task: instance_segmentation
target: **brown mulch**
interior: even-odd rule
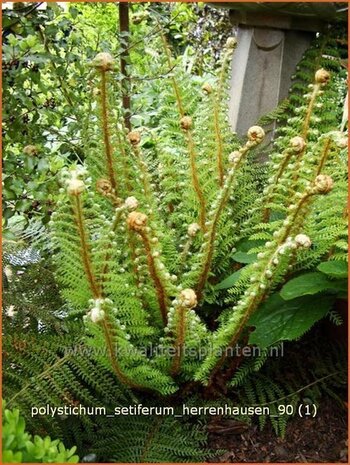
[[[209,426],[209,447],[214,450],[225,449],[225,453],[208,460],[212,463],[240,463],[253,462],[274,463],[278,462],[301,463],[348,463],[347,448],[347,410],[343,409],[332,398],[324,398],[315,418],[305,418],[295,417],[289,421],[284,439],[277,437],[269,422],[262,432],[256,425],[248,426],[234,420],[226,419],[219,420],[215,419]]]

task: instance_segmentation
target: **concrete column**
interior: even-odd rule
[[[232,128],[240,135],[245,134],[248,128],[255,123],[262,116],[275,108],[281,100],[287,97],[291,82],[291,77],[298,63],[314,36],[313,32],[286,30],[269,27],[254,27],[246,25],[238,25],[237,36],[238,45],[232,60],[232,68],[229,116]]]

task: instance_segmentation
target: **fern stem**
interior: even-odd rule
[[[240,149],[241,155],[234,168],[230,169],[224,185],[220,191],[218,197],[218,204],[211,220],[209,228],[207,232],[208,238],[204,244],[205,244],[203,255],[203,260],[201,266],[201,271],[199,276],[198,283],[195,287],[198,300],[199,302],[202,298],[204,289],[211,266],[213,257],[218,223],[222,212],[228,200],[231,188],[235,181],[237,171],[245,157],[251,146],[247,145]]]
[[[301,136],[306,142],[310,126],[310,122],[315,103],[317,97],[321,88],[321,84],[315,82],[308,106],[305,117],[301,133]],[[294,190],[296,190],[296,184],[299,178],[300,164],[302,160],[305,153],[305,147],[297,158],[294,170],[294,174],[293,178],[294,184]]]
[[[257,406],[261,406],[262,407],[267,405],[271,405],[282,401],[302,392],[307,389],[332,377],[345,372],[341,370],[339,370],[324,376],[316,380],[289,394],[280,398],[261,404],[262,403],[252,405],[253,407]]]
[[[218,101],[215,96],[215,93],[212,93],[214,120],[215,134],[217,150],[217,165],[219,180],[219,185],[222,187],[224,179],[223,158],[223,146],[221,133],[220,128],[219,114],[218,105]]]
[[[196,160],[196,155],[192,135],[190,130],[184,131],[187,143],[189,153],[190,157],[190,162],[192,182],[195,191],[199,202],[199,206],[200,210],[199,214],[199,218],[200,226],[204,232],[206,228],[205,224],[206,220],[206,204],[203,192],[200,185],[197,171]]]
[[[133,234],[132,234],[130,230],[128,230],[127,235],[127,240],[131,253],[132,269],[133,273],[132,274],[134,278],[136,287],[139,289],[141,284],[140,275],[137,265],[137,256],[135,250],[136,249],[135,238]],[[145,310],[147,306],[147,303],[145,299],[144,293],[140,290],[141,295],[140,296],[140,300],[142,305]]]
[[[130,177],[130,173],[127,161],[128,157],[122,140],[121,139],[119,131],[116,131],[117,135],[118,148],[121,154],[122,165],[123,169],[124,180],[127,193],[129,194],[133,189]]]
[[[233,54],[234,48],[230,49],[229,49],[224,53],[223,60],[220,71],[220,75],[219,79],[217,95],[217,102],[221,102],[223,91],[223,90],[227,69]]]
[[[124,374],[119,365],[115,352],[116,348],[116,344],[115,339],[111,333],[108,323],[105,318],[102,322],[102,326],[106,342],[109,355],[111,361],[112,367],[119,380],[124,384],[129,387],[135,389],[142,389],[142,386],[135,383],[128,377]]]
[[[147,165],[142,156],[141,150],[140,149],[138,145],[133,145],[132,148],[136,159],[138,163],[139,169],[141,173],[143,190],[148,203],[150,203],[149,204],[151,208],[153,204],[152,191],[149,178],[149,174]]]
[[[199,202],[200,208],[200,224],[203,231],[205,230],[206,212],[206,207],[204,195],[200,185],[197,171],[196,162],[196,156],[193,138],[190,130],[183,130],[185,137],[190,158],[191,175],[193,186],[197,196]],[[180,117],[181,118],[185,117],[185,112],[182,100],[180,91],[176,80],[173,75],[171,79],[174,92]],[[165,36],[163,32],[161,32],[161,36],[168,64],[170,69],[173,67],[172,58]]]
[[[77,226],[81,247],[81,255],[85,271],[89,284],[91,291],[95,299],[101,297],[101,292],[95,278],[92,267],[90,254],[88,242],[86,235],[85,227],[80,195],[76,195],[74,198],[74,211],[75,215],[74,215]]]
[[[110,251],[111,245],[110,245],[107,250],[105,255],[104,262],[104,266],[101,273],[101,282],[102,286],[104,285],[106,278],[106,274],[108,273],[109,261],[111,257],[111,253]],[[118,208],[111,228],[111,232],[115,232],[120,221],[121,217],[123,213],[123,208]]]
[[[276,174],[272,184],[269,185],[273,184],[275,188],[276,188],[282,175],[287,167],[291,158],[294,153],[292,149],[287,149],[284,153],[285,156]],[[263,217],[263,222],[267,222],[269,221],[270,213],[270,208],[266,207],[263,212],[262,219]],[[268,205],[271,201],[273,198],[274,193],[275,193],[273,189],[272,190],[269,194],[266,199],[262,201],[263,206],[264,205]]]
[[[172,76],[171,79],[172,84],[174,91],[175,96],[180,117],[183,117],[185,114],[180,91],[176,80],[174,76]],[[167,42],[166,38],[163,31],[160,32],[160,33],[163,45],[163,46],[166,56],[169,68],[169,69],[173,69],[174,66],[172,62],[172,58],[168,43]]]
[[[158,432],[162,423],[163,419],[161,416],[157,416],[154,421],[154,425],[153,425],[148,433],[141,456],[140,457],[139,463],[143,463],[147,462],[146,458],[150,448],[155,436]]]
[[[83,212],[82,212],[80,196],[75,196],[75,205],[76,219],[81,243],[82,257],[86,274],[95,299],[99,298],[103,295],[96,283],[91,264],[88,247],[84,224]],[[104,335],[113,369],[120,381],[131,388],[139,389],[143,388],[132,381],[124,374],[120,368],[119,363],[115,354],[115,349],[113,345],[114,338],[109,329],[108,323],[105,319],[101,322],[103,329]],[[119,222],[119,216],[116,221]]]
[[[51,371],[57,369],[67,361],[67,359],[71,357],[71,354],[67,354],[58,360],[52,365],[45,370],[37,376],[36,375],[35,379],[41,379],[48,375]],[[28,388],[36,381],[34,380],[27,384],[11,398],[7,401],[7,405],[9,405],[18,397],[19,397],[28,390]]]
[[[302,129],[301,136],[304,140],[307,140],[308,133],[310,125],[310,122],[315,102],[321,88],[321,84],[315,83],[313,89],[308,106],[305,117]]]
[[[319,175],[322,171],[327,160],[331,146],[332,140],[330,137],[326,137],[320,160],[317,169],[315,176]],[[288,164],[293,153],[292,149],[287,149],[285,152],[285,157],[277,172],[273,181],[275,188],[280,180],[280,179]],[[268,222],[270,213],[270,208],[266,207],[263,213],[263,222]],[[275,191],[272,191],[262,203],[266,205],[272,200]]]
[[[219,179],[219,185],[222,186],[224,181],[223,156],[223,146],[222,137],[220,129],[220,122],[219,113],[220,103],[222,102],[223,90],[225,83],[226,74],[233,54],[234,48],[228,48],[224,54],[222,63],[220,73],[217,92],[213,92],[212,95],[213,104],[214,120],[215,133],[217,149],[217,163]]]
[[[193,238],[191,237],[189,237],[184,245],[184,247],[180,256],[180,258],[179,263],[180,261],[179,268],[179,273],[180,275],[183,271],[185,264],[187,258],[190,250],[190,248],[193,242]]]
[[[185,137],[190,158],[191,175],[193,186],[197,196],[199,202],[200,208],[200,224],[203,231],[205,230],[206,212],[206,207],[204,195],[200,186],[197,170],[196,163],[196,156],[195,152],[194,143],[191,132],[188,130],[184,130]],[[185,116],[185,112],[182,100],[180,91],[176,80],[174,76],[171,79],[174,92],[180,117],[181,118]],[[163,32],[161,32],[161,36],[165,53],[166,55],[168,64],[170,69],[173,67],[172,58],[165,36]]]
[[[166,291],[158,272],[152,253],[151,245],[148,237],[146,231],[140,231],[140,234],[143,241],[146,253],[148,266],[151,277],[154,283],[155,288],[162,319],[164,326],[168,325],[167,324],[167,317],[168,299]]]
[[[224,364],[228,355],[230,349],[234,347],[238,340],[247,322],[258,306],[265,298],[268,294],[271,288],[267,285],[263,292],[258,288],[256,284],[252,284],[250,289],[248,289],[248,293],[250,296],[253,291],[256,295],[248,298],[247,306],[239,310],[236,315],[237,320],[235,324],[231,338],[218,362],[215,365],[211,372],[209,383],[210,385]],[[299,201],[294,212],[290,214],[289,220],[289,226],[284,227],[283,231],[275,249],[272,253],[268,261],[257,280],[258,286],[260,282],[262,282],[266,272],[266,270],[270,269],[274,259],[278,256],[278,249],[286,240],[290,234],[298,215],[302,213],[306,202],[313,194],[306,191]]]
[[[257,297],[252,298],[249,306],[244,313],[240,314],[240,319],[235,329],[232,337],[229,343],[226,347],[218,362],[216,364],[212,370],[209,380],[209,386],[213,382],[216,376],[219,372],[223,366],[228,356],[230,349],[234,347],[240,336],[242,331],[250,317],[255,310],[265,297],[265,293],[261,293],[261,295]]]
[[[107,167],[109,179],[114,190],[117,194],[117,186],[113,164],[111,143],[109,129],[109,119],[108,100],[107,89],[106,76],[106,72],[102,71],[101,74],[101,105],[102,121],[102,125],[104,144],[106,157]]]
[[[320,162],[317,168],[316,174],[315,176],[319,175],[322,171],[324,167],[328,157],[331,146],[332,139],[329,137],[325,139],[325,143],[324,144]]]
[[[186,307],[180,306],[177,310],[178,318],[176,334],[176,339],[174,347],[175,349],[175,353],[171,369],[172,376],[176,376],[180,370],[183,353],[183,347],[185,339],[186,314]]]

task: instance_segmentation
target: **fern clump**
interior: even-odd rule
[[[90,343],[106,347],[112,369],[121,383],[138,391],[149,390],[168,395],[178,390],[182,383],[195,380],[206,385],[215,385],[232,363],[227,353],[244,335],[250,318],[265,299],[283,283],[287,274],[318,261],[328,253],[337,258],[341,252],[329,239],[344,237],[344,224],[340,222],[333,234],[329,233],[327,219],[322,224],[320,216],[325,215],[325,202],[340,205],[331,198],[341,194],[346,172],[334,168],[345,152],[346,136],[334,127],[322,133],[317,129],[320,117],[315,114],[320,99],[325,101],[332,73],[323,68],[315,70],[314,79],[287,131],[276,143],[277,151],[271,158],[263,192],[254,177],[254,154],[266,135],[260,126],[252,126],[248,131],[246,141],[240,141],[228,130],[226,108],[222,103],[227,97],[227,71],[236,42],[229,38],[223,57],[221,71],[216,81],[202,83],[196,93],[181,71],[173,71],[169,79],[163,81],[160,90],[168,112],[160,107],[159,134],[152,133],[152,143],[144,141],[147,128],[128,131],[123,127],[121,106],[112,107],[116,100],[112,78],[116,63],[108,53],[99,53],[91,64],[95,75],[98,100],[95,119],[99,124],[100,143],[93,144],[84,166],[75,166],[63,173],[60,205],[52,218],[57,271],[64,295],[73,307],[83,313]],[[260,243],[250,251],[257,257],[241,269],[238,281],[229,289],[219,316],[219,326],[212,328],[213,320],[206,306],[220,295],[213,285],[218,277],[226,275],[235,267],[235,252],[243,239]],[[164,35],[160,39],[167,65],[173,69],[174,61]],[[240,188],[248,183],[255,194],[242,201],[239,197]],[[201,347],[210,347],[204,358],[190,357],[189,353],[199,353]],[[156,356],[149,356],[143,349],[151,344],[157,347]]]

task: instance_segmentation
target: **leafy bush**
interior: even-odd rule
[[[2,432],[2,441],[3,453],[2,457],[3,463],[77,463],[79,459],[78,455],[73,455],[77,447],[67,450],[62,442],[58,440],[53,440],[47,435],[44,439],[37,435],[33,437],[25,430],[25,420],[20,414],[18,409],[11,410],[5,409],[5,403],[3,403],[3,418],[4,422]]]
[[[76,160],[83,160],[86,139],[80,120],[90,114],[91,89],[86,83],[89,78],[89,69],[84,65],[85,61],[93,58],[96,49],[107,47],[114,54],[118,56],[126,39],[118,30],[118,4],[70,4],[66,11],[56,4],[47,4],[46,9],[39,9],[39,3],[20,5],[12,10],[4,9],[3,84],[4,108],[3,112],[4,186],[4,209],[5,237],[13,239],[12,231],[15,225],[25,229],[36,219],[47,225],[57,199],[57,188],[56,175],[62,167]],[[223,41],[231,24],[222,20],[227,16],[207,6],[184,3],[151,5],[133,4],[131,14],[131,32],[134,42],[139,45],[130,48],[130,57],[133,67],[132,94],[138,93],[144,78],[152,71],[141,48],[145,35],[151,42],[147,54],[153,53],[151,45],[157,27],[151,19],[155,12],[161,20],[170,24],[168,37],[179,52],[187,54],[193,67],[201,68],[216,64],[207,52],[209,48]],[[192,46],[185,44],[191,35],[195,36],[201,45],[196,55]],[[219,37],[214,22],[217,18],[220,22],[221,33]],[[204,17],[207,25],[200,30],[197,23],[198,15],[202,25]],[[141,98],[134,100],[136,109],[145,102]],[[133,120],[141,117],[136,110]],[[153,99],[146,91],[144,98]]]

